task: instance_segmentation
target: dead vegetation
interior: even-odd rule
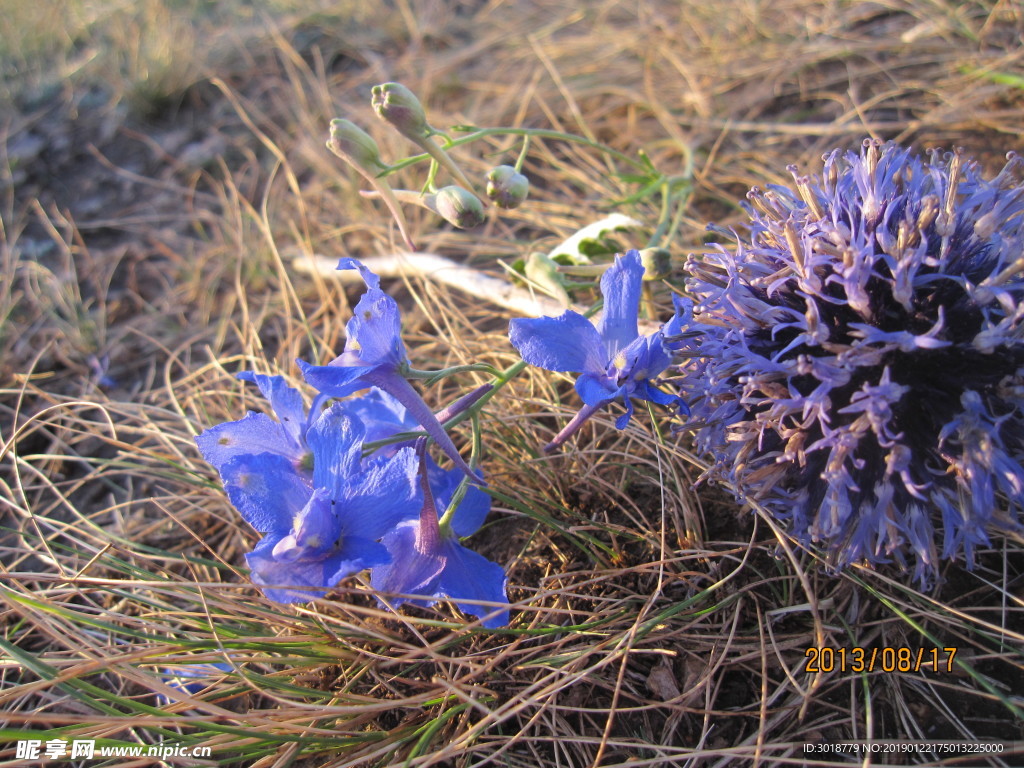
[[[738,200],[751,185],[787,181],[786,164],[812,169],[823,151],[874,136],[924,147],[961,145],[995,170],[1008,149],[1024,150],[1023,11],[1017,2],[848,2],[602,3],[399,1],[370,13],[359,3],[273,2],[263,12],[210,10],[205,4],[153,1],[98,14],[88,3],[3,4],[4,60],[13,63],[3,93],[0,270],[0,626],[0,755],[11,759],[20,734],[211,745],[220,764],[244,766],[603,766],[845,765],[851,756],[804,753],[804,744],[867,739],[1023,739],[1024,636],[1021,541],[997,536],[972,574],[950,563],[936,592],[921,595],[897,571],[828,573],[763,517],[716,488],[691,489],[703,461],[643,413],[624,434],[600,416],[562,457],[538,453],[577,405],[567,381],[535,371],[494,401],[485,421],[485,465],[496,494],[495,509],[473,546],[508,569],[514,621],[508,631],[468,630],[451,609],[382,612],[359,580],[344,582],[332,598],[297,608],[274,605],[246,583],[243,554],[254,540],[193,446],[194,433],[265,404],[232,375],[247,368],[296,376],[295,357],[325,357],[342,344],[350,297],[341,285],[289,270],[290,254],[365,255],[390,252],[400,242],[381,205],[358,196],[356,181],[322,148],[329,119],[343,115],[370,130],[388,158],[404,157],[411,148],[382,128],[368,105],[371,85],[397,79],[418,93],[437,125],[552,127],[594,137],[631,156],[644,149],[659,169],[674,174],[693,158],[693,190],[672,250],[678,259],[701,248],[705,222],[742,226]],[[489,270],[567,236],[636,190],[605,157],[579,146],[538,140],[529,158],[530,203],[471,232],[456,232],[425,211],[408,211],[421,247]],[[406,346],[421,367],[464,361],[515,362],[497,310],[426,283],[388,285],[406,309]],[[959,648],[952,671],[806,673],[805,649],[817,647]],[[458,156],[476,177],[519,152],[512,138],[472,146]],[[168,688],[165,670],[200,663],[228,663],[193,695]],[[621,210],[653,224],[658,207],[643,199]],[[1005,755],[949,764],[1011,765],[1024,758]],[[886,764],[912,764],[936,758],[900,753]]]

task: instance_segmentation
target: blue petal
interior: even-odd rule
[[[368,388],[369,384],[360,378],[373,368],[371,366],[330,364],[325,366],[313,365],[302,360],[296,360],[306,382],[325,395],[339,398],[347,396],[359,390]]]
[[[630,398],[626,397],[624,401],[626,412],[616,419],[615,425],[616,429],[621,430],[626,428],[634,412],[634,407]]]
[[[507,580],[504,568],[450,539],[443,543],[443,551],[447,559],[439,584],[440,591],[455,602],[462,611],[474,616],[481,617],[499,612],[482,622],[484,627],[491,628],[506,626],[509,622],[509,611],[465,601],[483,601],[507,604],[506,586]]]
[[[666,345],[671,347],[680,349],[684,348],[685,342],[682,336],[685,331],[694,324],[693,315],[693,301],[673,294],[672,298],[674,307],[674,316],[662,326],[662,334]]]
[[[308,431],[307,440],[313,455],[313,483],[315,487],[327,489],[333,499],[338,500],[344,496],[352,478],[360,469],[364,430],[361,422],[347,415],[342,404],[335,404],[321,415]]]
[[[417,476],[419,462],[412,448],[403,448],[391,457],[383,457],[371,461],[367,470],[354,478],[344,497],[338,499],[338,513],[341,518],[343,538],[353,536],[369,539],[379,539],[400,522],[417,517],[424,503]]]
[[[347,257],[340,259],[338,266],[340,270],[357,269],[368,288],[354,309],[354,314],[346,326],[347,338],[344,357],[347,362],[358,362],[367,365],[387,365],[396,367],[406,359],[404,347],[400,337],[400,311],[394,299],[381,291],[379,277],[355,259]]]
[[[377,366],[381,365],[396,368],[407,358],[400,336],[401,324],[399,308],[394,299],[378,289],[370,288],[362,297],[354,309],[354,314],[346,326],[347,338],[345,347],[346,359],[357,359],[361,364]]]
[[[196,443],[205,460],[221,472],[226,464],[233,458],[262,453],[270,453],[285,456],[297,465],[301,460],[304,451],[295,444],[280,424],[264,414],[249,412],[243,419],[220,424],[206,430],[195,438]]]
[[[356,259],[349,257],[344,257],[340,259],[337,268],[339,270],[349,270],[354,269],[358,270],[368,288],[375,289],[379,288],[380,282],[379,276],[372,272]]]
[[[631,376],[636,380],[646,380],[657,376],[664,372],[671,362],[671,356],[664,346],[662,333],[658,332],[648,336],[640,337],[626,347],[623,351],[623,355],[628,361],[627,367],[623,372]]]
[[[236,457],[228,462],[221,472],[225,489],[231,502],[251,526],[259,532],[276,532],[287,533],[291,528],[295,517],[306,505],[312,493],[308,480],[296,472],[295,468],[286,457],[265,453],[256,455]]]
[[[581,314],[568,310],[558,317],[545,317],[526,319],[513,319],[509,326],[509,339],[525,361],[531,365],[555,372],[600,372],[607,366],[608,353],[596,328]]]
[[[632,395],[665,406],[675,406],[680,414],[688,414],[690,410],[682,397],[678,395],[674,395],[663,391],[649,382],[643,382]]]
[[[575,387],[582,400],[589,406],[600,407],[610,402],[622,394],[622,388],[618,386],[615,381],[602,372],[601,374],[584,373],[576,380]]]
[[[456,535],[460,537],[468,536],[474,533],[481,527],[491,508],[491,498],[484,490],[470,484],[462,501],[458,507],[451,521],[451,526]]]
[[[256,383],[264,397],[268,400],[284,429],[291,437],[297,446],[301,446],[307,419],[304,403],[300,392],[287,384],[283,376],[269,376],[246,371],[237,374],[237,379]]]
[[[416,546],[419,523],[413,520],[401,524],[385,537],[382,542],[392,557],[391,563],[373,569],[371,573],[371,585],[377,592],[424,595],[424,600],[411,600],[404,598],[396,598],[390,601],[394,607],[408,602],[425,607],[435,601],[439,576],[447,561],[441,553],[419,551]]]
[[[386,548],[376,541],[352,535],[342,538],[340,549],[337,554],[328,559],[334,569],[333,581],[335,583],[348,576],[366,569],[378,567],[390,562],[391,557]]]
[[[599,332],[608,352],[607,360],[612,358],[638,336],[638,317],[642,278],[644,271],[638,250],[630,250],[625,255],[617,257],[615,263],[603,274],[601,281],[601,290],[604,301],[604,310],[598,325]]]

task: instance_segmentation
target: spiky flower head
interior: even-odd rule
[[[688,293],[695,301],[673,328],[675,350],[690,360],[680,367],[683,396],[690,402],[698,446],[714,458],[709,474],[789,523],[791,532],[804,543],[819,542],[836,568],[858,561],[907,563],[912,554],[917,580],[926,585],[935,577],[939,554],[952,558],[962,550],[970,568],[976,546],[988,544],[987,525],[1018,529],[1024,496],[1024,189],[1016,175],[1022,163],[1013,153],[1003,170],[990,181],[960,152],[931,151],[925,159],[897,146],[868,140],[859,153],[827,153],[821,178],[800,175],[792,165],[795,189],[774,185],[748,193],[751,238],[687,261]]]

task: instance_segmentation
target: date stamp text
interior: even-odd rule
[[[953,671],[953,661],[958,649],[954,647],[932,648],[886,647],[878,648],[811,647],[805,650],[806,665],[804,671],[810,673],[851,672],[855,673],[880,671],[885,672],[926,672],[949,673]]]

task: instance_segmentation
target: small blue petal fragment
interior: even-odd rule
[[[313,493],[303,510],[295,516],[291,532],[278,541],[272,551],[274,557],[284,563],[328,555],[337,548],[341,530],[340,520],[334,512],[332,503],[326,491],[318,488]]]
[[[603,374],[584,373],[576,380],[575,387],[583,402],[591,406],[600,407],[609,403],[616,397],[620,390],[614,381],[609,381],[608,377]]]
[[[354,313],[346,327],[347,339],[343,358],[364,365],[397,367],[407,358],[400,335],[401,328],[400,311],[394,299],[377,288],[369,288],[354,308]]]
[[[379,289],[380,283],[380,277],[374,273],[357,260],[351,257],[344,257],[340,259],[337,268],[339,270],[358,270],[367,287],[371,289]]]
[[[366,430],[364,442],[373,442],[387,438],[397,433],[415,430],[418,426],[417,422],[410,416],[407,409],[393,396],[375,387],[365,395],[344,401],[338,404],[346,414],[358,419],[362,422]]]

